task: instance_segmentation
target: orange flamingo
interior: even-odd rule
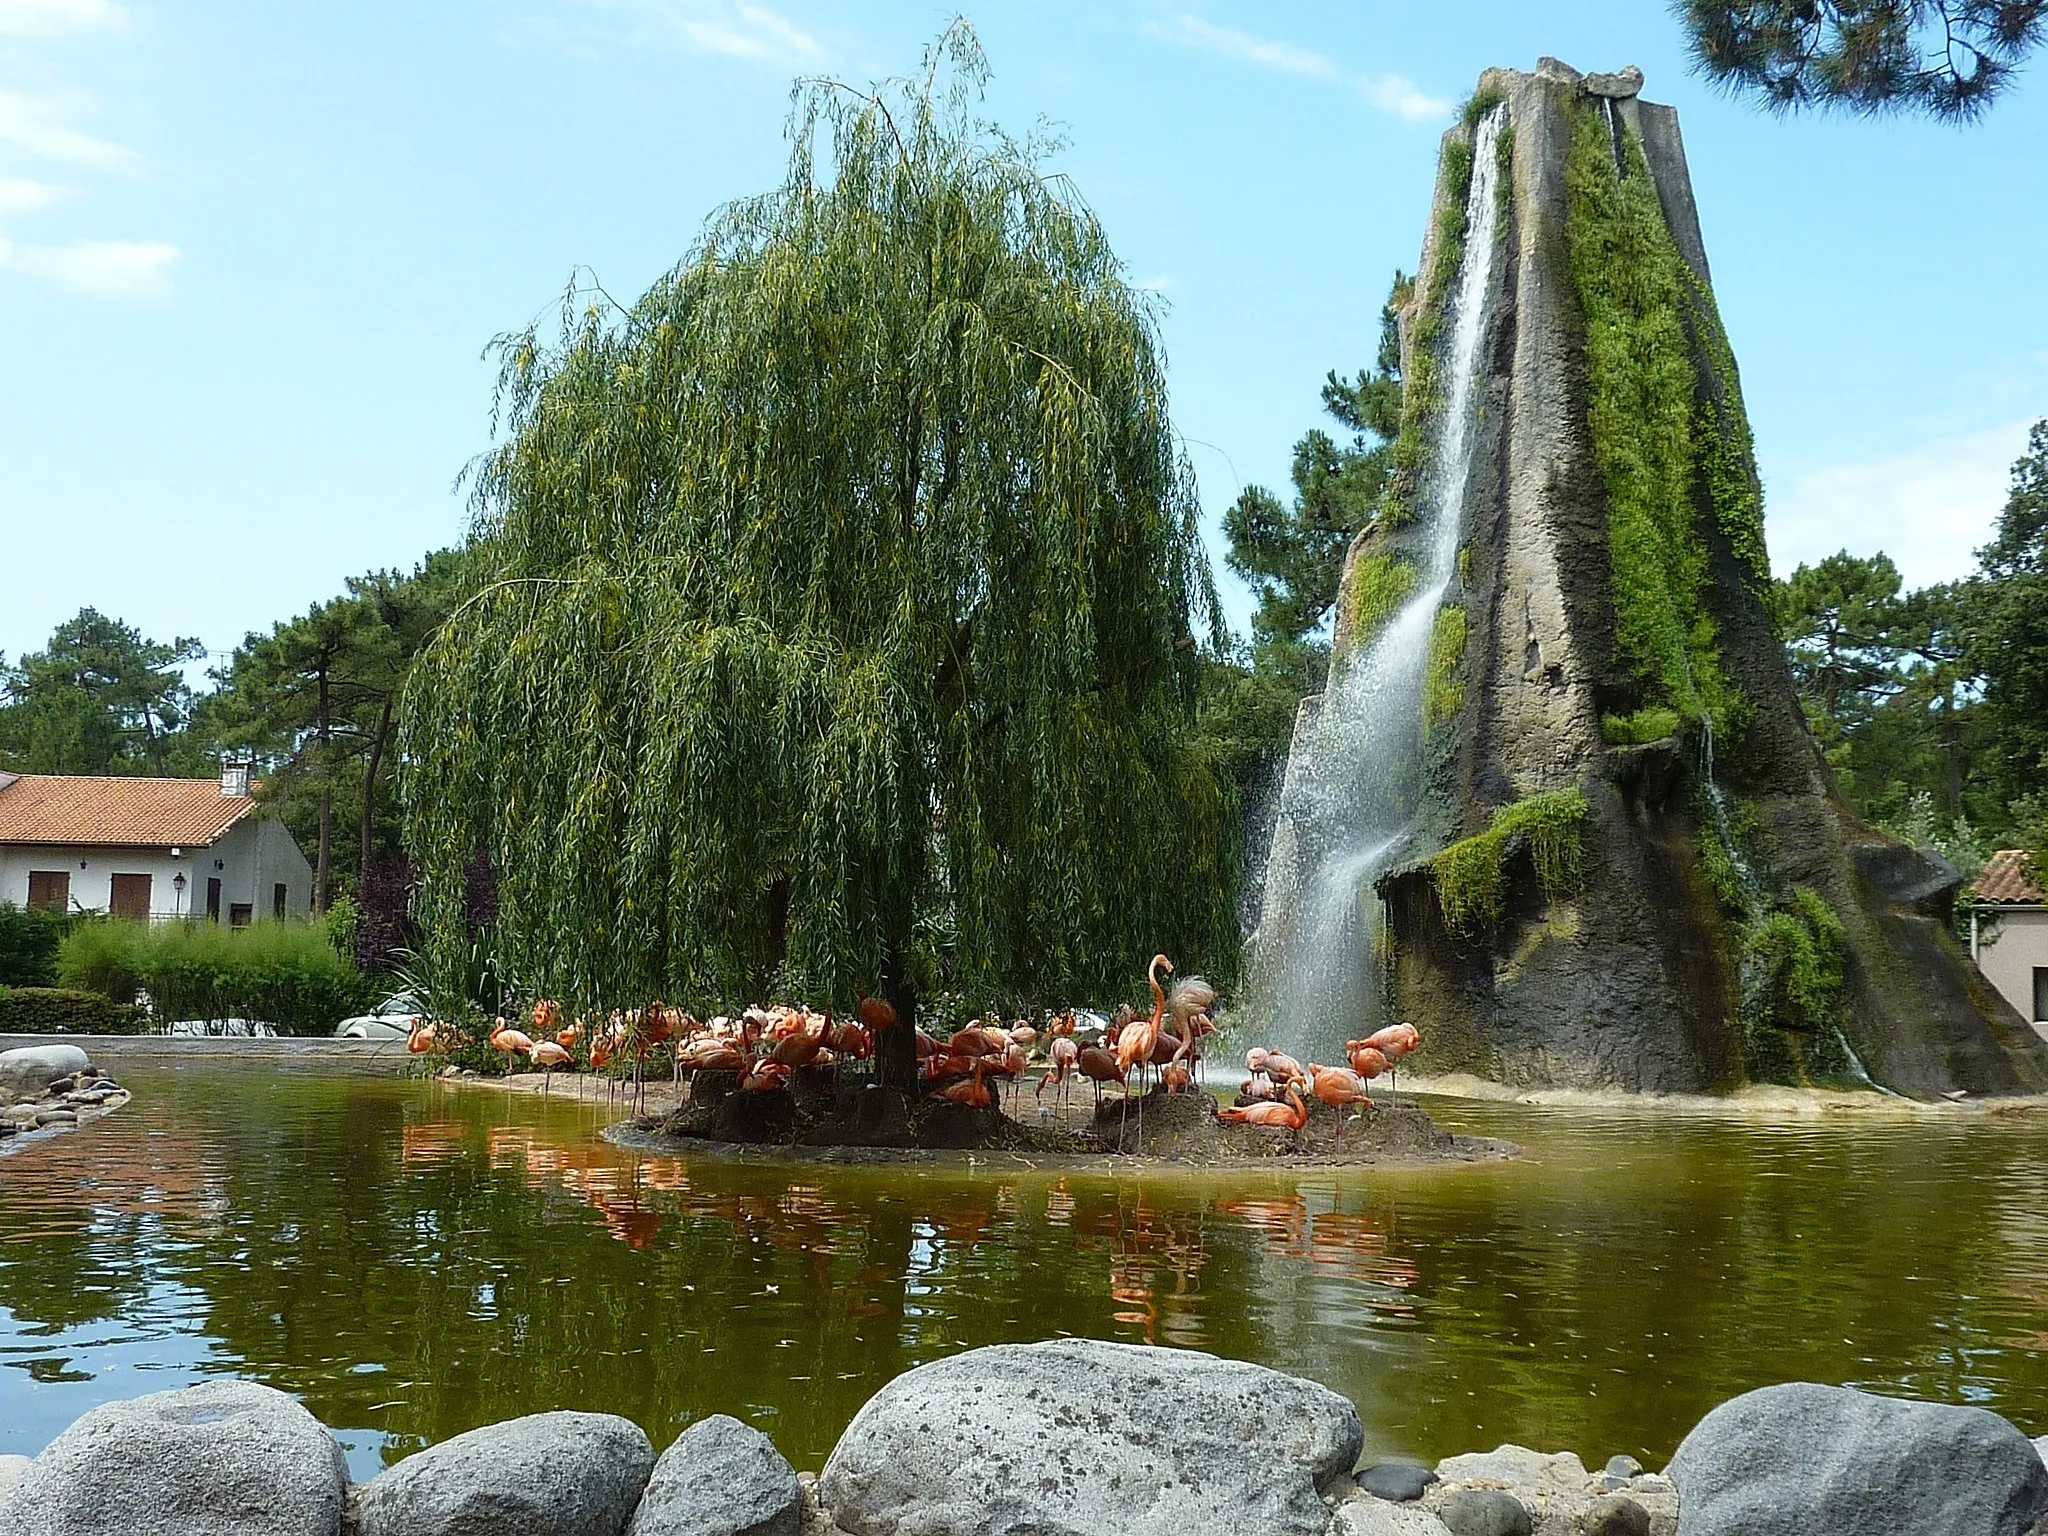
[[[506,1055],[509,1073],[512,1060],[517,1054],[530,1053],[535,1043],[530,1037],[521,1031],[510,1028],[502,1018],[496,1021],[496,1026],[487,1041],[490,1047]]]
[[[807,1028],[811,1016],[804,1012],[797,1016],[801,1023],[797,1031],[780,1039],[770,1052],[769,1060],[793,1069],[810,1064],[826,1044],[833,1028],[829,1009],[817,1017],[818,1023],[814,1032]]]
[[[444,1051],[446,1047],[440,1042],[435,1024],[416,1017],[411,1026],[407,1040],[408,1053],[420,1054]]]
[[[976,1059],[971,1075],[936,1090],[932,1096],[973,1108],[988,1109],[991,1105],[991,1097],[983,1081],[983,1075],[988,1063],[984,1057]]]
[[[1290,1080],[1286,1087],[1287,1103],[1265,1102],[1244,1106],[1227,1107],[1219,1111],[1219,1119],[1231,1123],[1278,1127],[1298,1131],[1306,1125],[1307,1111],[1297,1083]]]
[[[1156,954],[1146,973],[1154,996],[1154,1009],[1148,1020],[1134,1020],[1119,1031],[1116,1044],[1117,1063],[1125,1077],[1126,1097],[1129,1090],[1128,1074],[1136,1067],[1142,1080],[1143,1067],[1149,1064],[1158,1045],[1166,1007],[1166,994],[1157,974],[1161,968],[1171,973],[1173,964],[1165,954]]]
[[[1362,1043],[1380,1052],[1384,1057],[1390,1072],[1390,1082],[1394,1100],[1398,1105],[1398,1061],[1418,1048],[1420,1043],[1420,1033],[1411,1023],[1401,1022],[1382,1029],[1367,1037]]]
[[[1311,1064],[1309,1068],[1312,1079],[1312,1093],[1319,1101],[1331,1105],[1337,1112],[1336,1149],[1341,1152],[1341,1139],[1346,1109],[1362,1102],[1370,1108],[1370,1095],[1362,1076],[1350,1070]]]
[[[764,1061],[749,1069],[741,1080],[739,1086],[742,1091],[753,1092],[770,1092],[785,1088],[790,1069],[787,1065],[770,1061]]]

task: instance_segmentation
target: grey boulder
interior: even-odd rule
[[[7,1536],[79,1536],[116,1531],[126,1536],[337,1536],[348,1479],[341,1450],[326,1429],[290,1395],[255,1383],[223,1380],[98,1406],[77,1420],[37,1457],[0,1507],[0,1531]]]
[[[1983,1409],[1905,1401],[1810,1383],[1793,1383],[1746,1393],[1711,1410],[1681,1443],[1667,1470],[1680,1499],[1682,1536],[1989,1536],[2022,1536],[2048,1508],[2048,1470],[2025,1435],[2004,1419]]]
[[[17,1048],[0,1051],[0,1088],[15,1094],[40,1094],[53,1083],[89,1068],[90,1062],[85,1051],[73,1045],[53,1044]]]
[[[25,1456],[9,1454],[0,1456],[0,1500],[4,1500],[9,1492],[24,1476],[32,1464],[32,1459]]]
[[[630,1421],[613,1415],[556,1410],[467,1431],[413,1455],[374,1479],[360,1494],[358,1536],[621,1536],[653,1468],[654,1455],[646,1435]]]
[[[1620,71],[1609,73],[1596,72],[1587,74],[1584,79],[1584,89],[1591,95],[1619,99],[1627,99],[1639,95],[1644,85],[1644,77],[1640,68],[1632,64]]]
[[[1332,1520],[1321,1494],[1354,1466],[1364,1439],[1356,1409],[1340,1395],[1300,1378],[1198,1352],[1077,1340],[980,1348],[909,1371],[882,1389],[853,1419],[827,1464],[820,1482],[821,1503],[851,1536],[1177,1536],[1186,1531],[1255,1531],[1261,1536],[1322,1536]]]
[[[799,1536],[803,1515],[803,1498],[797,1475],[764,1434],[730,1416],[716,1415],[689,1426],[659,1458],[630,1523],[628,1536]]]
[[[1459,1488],[1450,1492],[1437,1507],[1436,1514],[1452,1536],[1531,1536],[1532,1520],[1526,1506],[1512,1494],[1500,1490],[1480,1488]]]

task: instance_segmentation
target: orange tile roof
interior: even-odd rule
[[[2026,868],[2026,850],[2002,850],[1992,855],[1977,878],[1972,889],[1977,900],[1988,903],[2023,905],[2038,905],[2048,901],[2048,895],[2030,878]]]
[[[218,780],[0,774],[0,844],[61,844],[138,847],[205,846],[213,842],[254,807],[251,798],[222,796]]]

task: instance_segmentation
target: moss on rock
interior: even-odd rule
[[[1341,638],[1340,648],[1347,651],[1369,645],[1411,596],[1419,581],[1414,561],[1399,553],[1383,552],[1362,557],[1354,568],[1349,587],[1351,600],[1346,632]]]
[[[1424,864],[1447,931],[1464,935],[1497,922],[1502,914],[1506,883],[1506,861],[1510,844],[1518,834],[1526,834],[1529,855],[1547,901],[1577,892],[1582,880],[1582,828],[1589,809],[1582,791],[1572,788],[1533,796],[1496,809],[1488,830],[1450,845]]]
[[[1428,737],[1463,706],[1466,690],[1459,673],[1467,641],[1469,625],[1467,613],[1462,604],[1450,603],[1439,610],[1433,623],[1424,674],[1422,700],[1424,737]]]

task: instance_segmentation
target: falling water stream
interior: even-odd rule
[[[1496,245],[1497,139],[1505,108],[1495,107],[1476,126],[1466,210],[1466,244],[1450,301],[1445,400],[1438,440],[1415,507],[1421,535],[1415,592],[1376,638],[1340,661],[1316,712],[1298,736],[1282,792],[1280,819],[1284,837],[1276,840],[1252,959],[1249,1010],[1276,1043],[1303,1050],[1361,1033],[1379,1009],[1373,943],[1381,918],[1372,882],[1400,857],[1413,835],[1420,791],[1424,677],[1434,620],[1454,578],[1482,394],[1478,387]]]

